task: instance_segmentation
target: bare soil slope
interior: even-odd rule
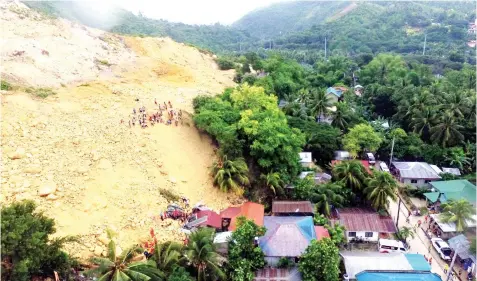
[[[56,219],[58,235],[79,235],[81,242],[71,245],[70,251],[81,257],[104,251],[104,232],[107,227],[117,231],[120,244],[125,247],[147,236],[150,228],[155,228],[160,240],[181,239],[177,223],[154,219],[169,202],[159,194],[158,188],[166,188],[189,198],[192,204],[202,201],[214,209],[219,210],[238,200],[235,196],[221,193],[212,185],[208,170],[215,158],[210,139],[200,134],[187,117],[179,127],[158,125],[144,129],[127,127],[127,122],[132,109],[143,105],[152,109],[155,97],[159,102],[170,101],[176,109],[192,112],[191,100],[199,94],[215,94],[234,84],[232,80],[233,73],[218,70],[211,56],[167,38],[142,38],[122,37],[74,24],[64,20],[48,19],[16,3],[2,1],[0,5],[0,22],[4,31],[1,43],[2,66],[1,73],[4,79],[18,85],[33,87],[52,87],[57,94],[41,99],[20,89],[2,93],[2,138],[3,166],[1,182],[3,204],[28,198],[35,200],[46,214]],[[39,196],[39,191],[54,191],[46,197]],[[119,124],[122,118],[126,124]]]

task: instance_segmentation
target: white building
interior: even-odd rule
[[[420,187],[427,186],[429,182],[434,181],[442,179],[441,178],[438,173],[428,163],[422,162],[393,162],[392,165],[394,167],[393,172],[398,178],[399,182],[412,185],[416,187]]]

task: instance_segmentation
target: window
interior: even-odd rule
[[[373,237],[373,232],[365,232],[365,237],[370,238],[368,237]]]
[[[411,180],[411,183],[417,183],[417,180]]]
[[[430,180],[425,180],[425,182],[426,184],[430,182]]]
[[[351,237],[356,237],[356,232],[348,232],[348,236]]]

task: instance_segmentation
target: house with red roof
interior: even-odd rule
[[[204,210],[193,213],[188,219],[188,222],[183,227],[189,230],[196,228],[203,227],[210,227],[220,231],[222,227],[222,223],[220,215],[215,212],[211,210]]]
[[[365,168],[367,172],[371,175],[372,175],[372,171],[368,161],[366,160],[357,160],[355,161],[359,161]],[[337,164],[341,162],[341,160],[332,160],[331,163],[332,168],[335,164]],[[352,161],[350,160],[344,160],[347,161]]]
[[[234,231],[236,228],[237,217],[243,216],[254,221],[258,226],[263,226],[264,220],[264,206],[260,204],[252,202],[247,202],[239,206],[232,206],[227,208],[220,212],[221,221],[221,225],[222,231]]]
[[[343,208],[341,209],[337,209],[334,214],[335,218],[332,222],[333,224],[339,223],[345,227],[347,240],[349,242],[356,240],[360,240],[373,242],[377,242],[379,238],[387,238],[392,234],[397,232],[397,229],[391,217],[389,216],[382,216],[376,212],[370,209],[358,208]]]

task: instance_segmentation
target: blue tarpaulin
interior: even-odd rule
[[[371,272],[365,271],[356,275],[357,281],[442,281],[438,274],[427,272],[418,273],[414,272]]]

